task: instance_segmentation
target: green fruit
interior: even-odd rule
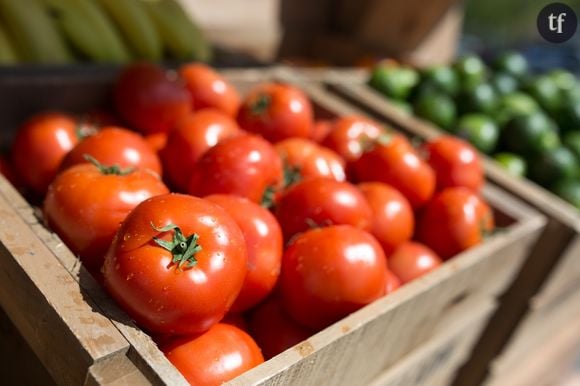
[[[576,103],[576,104],[580,103],[580,83],[577,82],[572,88],[564,90],[562,99],[567,102],[570,103]]]
[[[498,164],[509,173],[516,176],[523,177],[527,174],[527,164],[524,158],[515,154],[511,153],[499,153],[494,156],[494,158],[498,163]]]
[[[479,112],[490,114],[494,113],[498,104],[498,97],[493,87],[488,83],[480,83],[474,87],[463,92],[462,92],[457,101],[459,109],[462,113]]]
[[[527,156],[548,152],[557,148],[560,146],[560,141],[556,131],[554,122],[543,113],[538,112],[528,115],[519,115],[514,117],[505,125],[500,138],[502,146],[507,151],[522,155]]]
[[[495,114],[496,120],[500,126],[502,126],[517,115],[529,115],[540,110],[538,103],[533,98],[526,94],[521,92],[515,92],[502,96],[500,99],[498,108]]]
[[[558,182],[576,177],[578,169],[578,163],[573,153],[568,149],[564,147],[560,147],[543,153],[538,156],[533,158],[530,166],[529,175],[532,180],[544,186],[548,187]]]
[[[497,58],[493,64],[493,68],[497,71],[501,71],[509,74],[515,77],[520,79],[527,75],[529,68],[528,63],[525,57],[519,53],[515,52],[507,52]]]
[[[454,68],[460,80],[460,82],[463,88],[471,88],[485,81],[487,74],[487,69],[484,63],[478,56],[473,55],[469,55],[459,59],[455,64]]]
[[[460,117],[455,128],[455,133],[459,136],[465,139],[473,145],[479,150],[484,153],[492,153],[496,147],[499,137],[499,128],[493,120],[484,114],[472,113]]]
[[[412,115],[413,111],[412,106],[408,103],[407,102],[393,99],[389,102],[400,111],[408,115]]]
[[[407,99],[413,88],[419,83],[419,74],[414,70],[406,67],[384,66],[377,66],[372,72],[370,81],[369,82],[370,86],[387,96],[394,99],[403,100]]]
[[[555,82],[547,76],[540,76],[530,80],[526,86],[526,89],[531,96],[537,100],[541,107],[551,114],[557,112],[562,101],[561,93]]]
[[[572,131],[565,134],[562,141],[564,146],[565,146],[573,152],[579,162],[580,162],[580,131]]]
[[[564,131],[580,131],[580,103],[566,103],[558,112],[556,118],[560,127]]]
[[[415,102],[414,109],[416,115],[427,120],[432,122],[436,125],[446,130],[450,130],[454,123],[457,114],[455,105],[452,99],[446,94],[432,92],[419,95]]]
[[[519,86],[518,80],[513,76],[505,72],[499,72],[494,74],[490,82],[500,96],[503,95],[507,95],[516,92]]]
[[[433,86],[433,88],[452,96],[456,95],[461,87],[457,73],[451,68],[447,66],[434,66],[423,71],[422,78],[422,82]]]
[[[574,87],[579,86],[576,77],[570,72],[566,70],[562,69],[555,69],[547,73],[547,77],[549,77],[554,83],[558,89],[562,92],[566,92],[573,89]]]
[[[566,180],[558,183],[554,185],[552,191],[560,197],[568,202],[580,210],[580,181],[576,180]]]

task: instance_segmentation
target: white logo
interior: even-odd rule
[[[552,12],[548,17],[549,21],[549,27],[550,31],[555,31],[559,34],[562,34],[562,25],[564,21],[564,17],[567,16],[565,12],[558,14],[557,18]],[[557,24],[557,27],[553,25],[555,20]]]

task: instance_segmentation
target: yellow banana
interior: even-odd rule
[[[201,32],[193,20],[189,17],[175,0],[138,0],[143,2],[155,24],[164,44],[171,55],[177,59],[186,60],[194,60],[209,61],[211,58],[211,48],[203,37]]]
[[[8,34],[14,43],[14,47],[24,62],[51,63],[64,63],[73,61],[73,57],[66,44],[64,38],[53,23],[42,3],[38,0],[0,0],[0,16]]]
[[[0,25],[0,64],[14,64],[18,62],[17,54],[8,36],[2,27]]]
[[[138,58],[156,61],[161,59],[163,49],[161,39],[149,15],[139,0],[99,0],[103,8],[108,14],[110,18],[114,21],[134,54]]]

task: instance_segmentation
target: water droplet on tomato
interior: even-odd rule
[[[126,278],[127,281],[131,280],[134,276],[134,273],[129,273]]]

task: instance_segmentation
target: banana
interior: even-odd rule
[[[65,40],[59,33],[58,29],[54,25],[42,4],[39,0],[0,0],[0,16],[6,28],[7,33],[13,39],[14,47],[23,61],[27,62],[50,63],[65,63],[73,61],[73,57],[66,44]]]
[[[194,60],[209,61],[211,58],[211,48],[203,37],[201,31],[189,17],[175,0],[139,0],[144,4],[155,24],[164,44],[171,55],[177,59],[186,60]]]
[[[101,5],[115,23],[135,55],[138,58],[156,61],[161,59],[163,49],[161,39],[148,13],[144,8],[140,0],[99,0]]]
[[[0,64],[4,65],[9,64],[14,64],[18,62],[17,55],[8,36],[2,27],[0,25]]]
[[[77,51],[88,58],[98,62],[126,62],[130,60],[131,56],[116,28],[107,17],[100,5],[90,0],[44,0],[50,9],[51,13],[70,42]]]

